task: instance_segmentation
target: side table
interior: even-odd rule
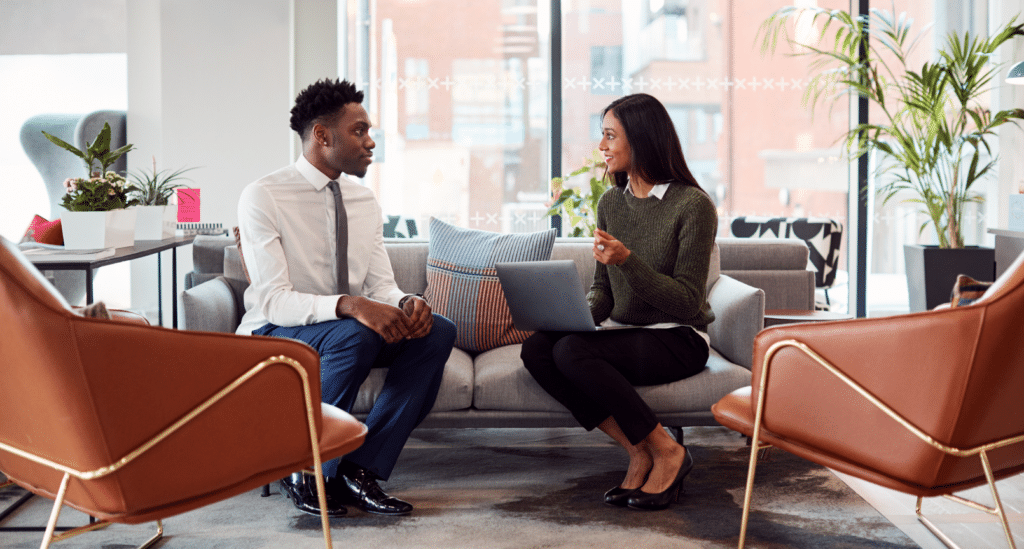
[[[772,326],[795,323],[806,322],[817,322],[841,320],[846,320],[854,318],[853,314],[840,313],[828,311],[789,309],[775,309],[773,310],[765,310],[764,319],[765,328]]]
[[[137,241],[131,246],[117,248],[113,256],[97,259],[48,259],[44,256],[34,256],[29,260],[40,271],[48,270],[59,271],[63,270],[84,271],[86,280],[86,304],[93,304],[93,281],[94,271],[98,268],[155,254],[158,262],[157,273],[158,315],[160,324],[163,325],[162,278],[162,269],[161,252],[170,250],[172,265],[171,281],[172,303],[172,327],[177,329],[177,262],[176,253],[178,247],[191,244],[196,235],[177,236],[161,240]]]

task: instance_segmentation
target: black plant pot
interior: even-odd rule
[[[909,297],[909,310],[915,312],[929,310],[943,303],[948,303],[958,274],[964,274],[980,281],[993,281],[995,277],[995,249],[975,246],[958,249],[946,249],[935,246],[925,246],[907,243],[904,247],[905,263]]]

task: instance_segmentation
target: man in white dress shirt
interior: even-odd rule
[[[373,367],[389,367],[384,385],[365,422],[369,431],[363,446],[343,458],[324,463],[328,512],[332,516],[345,515],[347,502],[367,512],[389,515],[409,514],[412,505],[384,493],[376,481],[388,478],[409,435],[432,408],[456,334],[455,325],[433,312],[420,296],[405,294],[397,287],[384,245],[381,210],[371,190],[344,176],[363,177],[372,161],[373,140],[369,137],[370,121],[361,103],[364,95],[347,81],[320,80],[298,94],[289,124],[301,137],[303,154],[291,165],[274,172],[247,186],[241,194],[238,211],[241,250],[251,282],[244,295],[245,313],[237,333],[293,338],[306,342],[321,355],[322,401],[350,411],[361,385]],[[298,473],[281,481],[283,491],[301,511],[320,515],[315,483]],[[336,211],[335,192],[340,192],[342,209]],[[337,220],[345,215],[340,242]],[[339,247],[347,251],[346,258],[339,259]]]

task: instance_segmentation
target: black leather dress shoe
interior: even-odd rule
[[[410,513],[413,508],[411,504],[390,496],[383,491],[377,482],[375,475],[366,469],[350,464],[346,464],[345,471],[339,473],[332,483],[331,489],[344,493],[344,501],[355,506],[365,512],[383,515],[404,515]],[[336,491],[335,496],[339,496]]]
[[[293,502],[296,508],[303,512],[311,515],[320,516],[320,507],[316,487],[315,479],[299,473],[295,473],[289,477],[284,477],[280,482],[282,493]],[[347,509],[340,503],[327,491],[326,497],[328,517],[341,517],[347,515]]]

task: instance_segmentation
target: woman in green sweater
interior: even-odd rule
[[[662,103],[648,94],[633,94],[614,101],[604,110],[600,146],[615,185],[600,198],[594,244],[596,271],[588,299],[595,322],[606,325],[629,325],[637,328],[576,333],[536,332],[523,345],[521,356],[529,372],[548,393],[565,405],[585,429],[600,428],[627,451],[630,462],[624,480],[605,494],[605,503],[641,509],[664,509],[679,496],[684,478],[693,467],[693,457],[664,430],[654,413],[633,386],[665,384],[702,372],[709,356],[707,325],[715,319],[706,297],[707,275],[717,227],[717,209],[689,171],[672,121]]]

